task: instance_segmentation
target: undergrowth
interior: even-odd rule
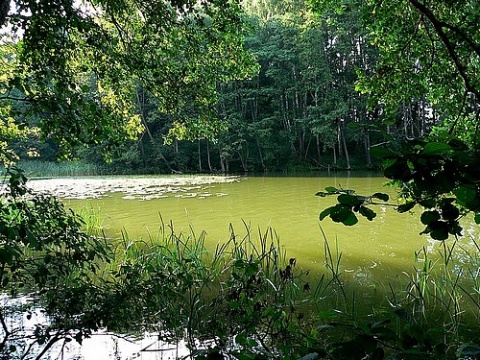
[[[104,274],[109,274],[108,288],[115,288],[116,300],[108,305],[117,309],[117,316],[105,326],[117,333],[141,334],[146,331],[158,333],[163,341],[187,340],[193,359],[229,358],[255,359],[477,359],[480,355],[478,322],[480,314],[479,270],[480,260],[478,251],[460,247],[457,242],[445,244],[438,256],[433,256],[425,248],[418,252],[412,273],[403,273],[403,283],[389,286],[390,294],[377,293],[390,305],[380,308],[372,303],[371,310],[365,313],[366,307],[357,305],[370,299],[356,299],[356,285],[348,282],[342,271],[342,254],[336,241],[333,247],[324,234],[324,272],[314,274],[298,265],[301,259],[289,258],[272,229],[254,232],[245,224],[246,236],[239,237],[231,226],[229,240],[210,250],[205,245],[205,233],[196,236],[192,228],[188,234],[176,233],[172,224],[163,224],[157,235],[141,240],[131,240],[125,232],[121,238],[110,242],[115,254],[114,261],[106,266]]]

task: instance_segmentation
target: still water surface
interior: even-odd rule
[[[273,229],[288,257],[294,257],[303,271],[310,270],[313,274],[325,271],[325,239],[334,253],[337,248],[342,255],[341,266],[342,279],[356,287],[356,301],[372,305],[382,302],[382,291],[388,291],[388,284],[399,290],[407,281],[407,274],[414,272],[414,266],[421,267],[421,263],[415,263],[415,253],[424,247],[432,258],[437,257],[442,248],[440,243],[419,234],[423,228],[416,213],[397,214],[393,206],[377,205],[371,207],[378,215],[372,222],[360,217],[358,225],[348,227],[334,223],[328,218],[320,223],[318,216],[323,209],[336,203],[335,197],[323,198],[315,196],[316,192],[324,190],[328,186],[355,189],[358,195],[370,195],[378,191],[389,193],[392,205],[396,204],[395,189],[382,186],[386,181],[383,177],[370,174],[337,174],[326,176],[284,177],[252,176],[230,177],[194,176],[71,178],[31,181],[32,188],[48,190],[61,197],[66,205],[77,211],[89,208],[99,212],[106,234],[111,237],[120,236],[125,230],[131,239],[156,237],[160,226],[171,224],[177,233],[182,232],[187,235],[193,232],[198,236],[205,230],[207,246],[214,249],[217,244],[229,240],[231,225],[236,235],[243,238],[249,231],[254,242],[269,229]],[[98,359],[101,352],[103,358],[118,358],[113,352],[121,351],[129,359],[156,359],[174,358],[188,351],[177,344],[172,352],[145,350],[158,344],[148,337],[142,342],[131,343],[106,336],[98,335],[85,342],[82,348],[69,350],[71,354],[80,353],[83,359]],[[469,236],[476,236],[473,226],[465,224],[467,236],[461,241],[460,246],[469,247]],[[462,252],[457,251],[460,262]]]
[[[107,236],[120,236],[122,231],[126,231],[131,239],[157,235],[162,223],[173,224],[175,231],[187,234],[193,232],[198,236],[205,230],[207,245],[213,249],[217,243],[229,240],[231,224],[237,236],[243,237],[250,231],[254,238],[271,228],[277,235],[288,256],[296,258],[303,268],[317,271],[325,265],[324,238],[321,227],[332,250],[337,246],[342,255],[342,269],[360,283],[366,281],[386,284],[393,281],[404,271],[410,272],[414,265],[414,253],[425,247],[434,256],[441,249],[438,243],[419,233],[424,229],[418,218],[418,214],[396,214],[394,206],[372,205],[378,216],[371,222],[361,216],[357,225],[350,227],[335,223],[328,218],[320,222],[318,216],[321,210],[336,203],[335,197],[324,198],[315,196],[316,192],[332,186],[355,190],[360,195],[370,195],[379,191],[388,193],[391,197],[391,203],[396,204],[395,188],[384,187],[386,179],[377,175],[352,173],[322,176],[288,177],[249,176],[235,177],[170,176],[156,177],[63,179],[42,180],[33,183],[36,188],[49,188],[65,199],[66,205],[78,211],[87,206],[99,211]]]

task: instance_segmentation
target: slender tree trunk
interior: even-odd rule
[[[321,161],[321,152],[320,139],[318,134],[316,134],[316,141],[317,153],[317,157],[320,164]]]
[[[342,144],[344,152],[347,165],[347,169],[349,170],[351,169],[350,162],[349,154],[345,137],[344,132],[343,126],[340,126],[340,134],[342,142]]]
[[[201,144],[200,140],[197,141],[198,157],[198,166],[199,172],[203,172],[202,166],[201,151]]]
[[[142,137],[138,142],[138,146],[140,150],[143,166],[145,168],[147,167],[146,162],[146,157],[145,152],[144,145],[142,140],[143,136]]]
[[[6,20],[8,13],[10,9],[10,0],[0,0],[0,28],[3,27],[6,22]]]
[[[177,138],[174,138],[174,151],[175,155],[178,155],[179,151],[179,143]]]
[[[263,155],[260,144],[258,137],[257,136],[256,141],[258,150],[261,163],[263,171],[265,172],[267,171],[263,156]]]
[[[310,136],[308,141],[307,144],[304,155],[304,159],[307,159],[308,155],[308,154],[312,140],[312,137]]]
[[[244,172],[248,172],[247,168],[246,159],[244,159],[244,158],[240,152],[241,151],[237,151],[237,152],[239,156],[239,158],[241,162],[242,167],[244,171]]]
[[[364,146],[366,158],[367,166],[370,166],[371,164],[370,144],[370,139],[369,132],[368,130],[364,130]]]
[[[341,157],[343,156],[342,143],[342,139],[341,135],[342,133],[341,128],[340,121],[337,121],[337,140],[338,152],[338,156]]]
[[[207,156],[207,161],[209,169],[209,170],[212,174],[213,171],[211,161],[210,151],[209,142],[207,138],[206,142]]]
[[[223,157],[221,148],[222,147],[218,146],[219,155],[220,163],[221,172],[224,173],[226,172],[225,162]]]
[[[337,158],[336,147],[334,146],[332,147],[333,151],[334,163],[335,167],[337,166],[337,162],[338,162]]]

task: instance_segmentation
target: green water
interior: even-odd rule
[[[401,281],[402,272],[411,272],[414,265],[415,252],[425,248],[434,259],[442,249],[441,244],[419,234],[424,228],[418,220],[418,214],[397,214],[392,206],[372,206],[378,216],[371,222],[362,217],[353,228],[334,223],[328,218],[320,222],[318,216],[321,210],[335,203],[335,198],[322,198],[313,195],[328,186],[333,186],[356,190],[358,195],[368,195],[378,191],[389,193],[395,202],[395,189],[382,186],[386,181],[383,177],[372,175],[346,175],[292,177],[258,177],[250,176],[240,177],[232,182],[217,182],[213,180],[195,187],[180,184],[183,177],[133,178],[138,183],[128,185],[126,190],[117,184],[108,186],[104,197],[96,199],[64,199],[66,205],[76,210],[88,207],[99,210],[107,236],[120,236],[123,230],[127,232],[130,238],[155,237],[162,223],[167,225],[172,224],[176,232],[193,233],[199,236],[202,231],[206,232],[207,245],[213,249],[217,243],[226,241],[230,235],[230,225],[239,237],[245,237],[248,231],[258,240],[258,234],[273,228],[288,256],[296,258],[302,269],[316,271],[324,269],[325,259],[323,230],[332,249],[338,248],[342,255],[342,273],[360,284],[386,284]],[[70,188],[86,187],[86,194],[93,194],[106,178],[95,178],[84,184],[74,179],[58,179],[50,181],[50,185],[70,181]],[[152,189],[146,182],[162,180],[162,190],[142,191],[141,186]],[[132,178],[114,178],[119,183]],[[468,246],[469,239],[465,238],[463,246]],[[152,193],[163,197],[152,199]]]

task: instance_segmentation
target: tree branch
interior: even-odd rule
[[[452,26],[438,20],[431,10],[417,0],[409,0],[410,4],[414,7],[427,18],[434,28],[441,41],[444,45],[448,53],[464,82],[465,88],[476,96],[477,100],[480,100],[480,91],[473,84],[467,72],[466,66],[462,62],[455,48],[455,44],[452,43],[444,28],[452,29]],[[479,47],[470,41],[468,43],[474,50]],[[461,36],[464,39],[465,41],[465,37]],[[480,53],[480,48],[478,50]]]

